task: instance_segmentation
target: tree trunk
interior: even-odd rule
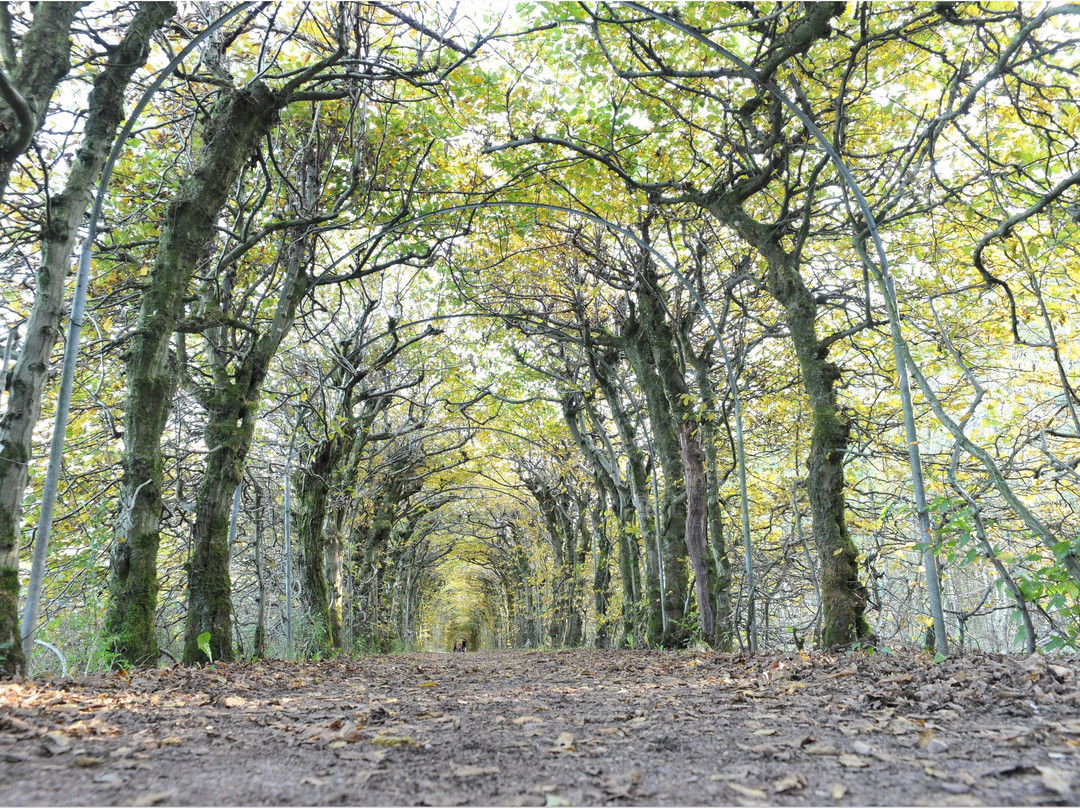
[[[732,566],[724,536],[722,512],[720,502],[720,484],[719,461],[717,449],[717,421],[710,419],[703,419],[700,425],[706,472],[706,513],[707,541],[712,557],[716,583],[710,582],[710,593],[713,599],[714,613],[714,646],[717,650],[728,651],[732,650],[735,633],[734,612],[732,600]],[[708,350],[699,355],[692,353],[687,345],[686,353],[695,371],[699,388],[703,397],[703,412],[720,414],[716,393],[710,375],[711,367]]]
[[[330,610],[328,588],[325,571],[324,525],[329,494],[329,481],[334,461],[336,441],[331,440],[322,444],[299,476],[297,484],[297,506],[296,533],[300,546],[301,598],[312,620],[316,651],[325,651],[333,647],[330,631]]]
[[[87,2],[40,2],[33,4],[33,19],[21,43],[21,58],[11,78],[1,77],[19,97],[8,101],[0,110],[0,200],[3,200],[16,161],[28,148],[45,117],[58,84],[69,73],[71,48],[70,29],[75,15]],[[144,52],[142,59],[132,64],[126,78],[118,74],[120,97],[131,74],[142,65],[146,57]],[[118,64],[110,58],[109,63],[115,67],[127,68],[122,62]]]
[[[627,354],[640,386],[645,393],[654,448],[663,472],[664,483],[659,504],[661,518],[659,560],[664,571],[663,590],[660,594],[664,620],[657,620],[655,615],[650,614],[648,630],[650,644],[676,649],[686,645],[690,635],[684,621],[684,608],[688,583],[685,565],[685,542],[686,508],[678,433],[664,389],[656,370],[659,359],[653,351],[659,347],[641,321],[632,321],[625,329]],[[651,304],[645,302],[642,319],[651,315]]]
[[[190,278],[216,236],[217,217],[238,174],[273,125],[280,105],[279,97],[259,82],[248,88],[225,91],[211,113],[203,147],[191,175],[186,178],[165,211],[156,259],[151,269],[141,303],[138,326],[126,354],[125,450],[122,489],[122,531],[112,549],[109,608],[105,624],[118,664],[154,665],[158,653],[154,627],[157,592],[156,566],[162,506],[162,477],[161,440],[177,380],[169,358],[169,342],[180,314]]]
[[[253,654],[256,659],[262,659],[265,655],[266,584],[263,563],[262,510],[261,493],[256,487],[255,496],[254,553],[255,571],[257,582],[257,591],[258,605],[253,647]]]
[[[835,386],[841,375],[836,365],[828,361],[815,332],[816,304],[812,294],[786,256],[784,260],[770,261],[768,288],[774,298],[784,306],[785,318],[800,365],[802,379],[813,417],[813,425],[808,463],[807,490],[813,516],[813,534],[820,566],[823,614],[822,641],[827,648],[847,644],[869,635],[870,629],[865,617],[867,593],[858,576],[857,550],[846,528],[844,462],[851,426],[837,405]]]
[[[844,462],[851,425],[839,410],[835,386],[841,375],[838,367],[828,360],[829,345],[818,339],[816,331],[817,302],[799,272],[798,256],[785,251],[774,228],[757,222],[743,210],[737,197],[702,200],[703,206],[732,228],[762,255],[767,264],[766,285],[768,292],[783,308],[783,318],[796,353],[813,420],[808,467],[807,490],[813,517],[813,534],[820,565],[823,614],[822,641],[826,647],[846,645],[870,634],[870,628],[865,617],[867,593],[858,576],[857,550],[846,528]]]
[[[124,92],[132,76],[146,61],[153,35],[176,10],[173,3],[149,3],[139,8],[119,46],[111,52],[91,91],[84,134],[62,192],[50,201],[50,215],[42,235],[42,259],[37,275],[34,304],[26,328],[26,340],[13,370],[6,413],[0,423],[0,671],[14,673],[22,664],[17,624],[18,583],[18,549],[23,499],[28,480],[34,428],[39,420],[51,355],[57,339],[64,310],[65,279],[70,269],[72,250],[91,200],[92,189],[100,176],[117,131],[124,116]],[[52,4],[70,6],[66,11],[68,26],[76,4]],[[36,15],[50,13],[38,7]]]
[[[222,354],[217,346],[228,343],[224,328],[215,329],[217,338],[206,340],[215,387],[204,400],[209,416],[204,432],[208,451],[207,464],[197,498],[196,520],[193,529],[193,556],[189,567],[188,608],[185,630],[184,662],[191,664],[200,658],[198,635],[209,631],[213,658],[227,661],[234,658],[229,628],[232,611],[228,544],[229,504],[240,481],[253,438],[262,387],[278,347],[291,328],[298,304],[308,289],[306,280],[308,241],[306,228],[295,229],[286,248],[285,269],[273,319],[262,335],[255,336],[234,371],[229,371],[229,357]],[[296,207],[311,215],[317,196],[317,173],[314,159],[303,160],[304,172],[300,180],[301,196]],[[221,311],[220,302],[213,298],[206,308]]]
[[[693,422],[686,420],[681,425],[680,438],[687,495],[687,513],[685,541],[694,574],[699,613],[699,623],[704,641],[710,645],[716,645],[714,617],[711,594],[716,585],[715,566],[707,563],[710,558],[707,545],[707,489],[703,450],[701,446],[699,430]]]
[[[615,423],[627,467],[626,476],[638,528],[637,535],[631,534],[628,529],[621,529],[619,537],[620,559],[620,571],[623,582],[623,618],[625,635],[631,639],[637,631],[638,605],[644,599],[651,612],[660,608],[659,587],[655,561],[646,564],[646,581],[642,583],[640,568],[640,549],[637,536],[647,537],[652,526],[648,503],[647,480],[643,454],[638,444],[633,420],[627,411],[613,375],[612,365],[617,359],[614,352],[599,361],[594,351],[588,353],[588,358],[594,379],[604,396]],[[622,512],[626,509],[620,499],[620,524],[629,527],[629,515]],[[649,599],[648,591],[655,592],[655,599]]]

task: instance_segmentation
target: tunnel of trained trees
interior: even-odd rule
[[[266,657],[311,658],[341,653],[583,646],[762,650],[848,647],[1013,650],[1075,648],[1080,630],[1080,319],[1080,80],[1080,7],[989,3],[522,3],[502,11],[427,0],[417,3],[2,3],[0,11],[0,668],[7,675],[67,666],[74,671]],[[93,255],[77,352],[65,347],[81,244]],[[74,364],[69,401],[61,383],[65,359]]]

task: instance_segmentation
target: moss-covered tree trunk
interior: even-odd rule
[[[138,9],[118,47],[111,52],[102,71],[96,76],[87,104],[87,115],[83,136],[62,192],[50,200],[51,214],[42,233],[42,257],[37,274],[34,302],[26,327],[24,345],[12,372],[7,408],[0,422],[0,673],[15,673],[23,664],[18,625],[18,549],[23,499],[28,480],[33,432],[41,414],[43,392],[48,377],[50,358],[58,337],[64,309],[65,280],[69,272],[73,247],[90,203],[92,188],[99,178],[124,113],[124,94],[133,74],[146,62],[153,35],[176,10],[173,3],[147,3]],[[59,27],[65,18],[69,26],[73,8],[67,8],[63,19],[51,23]],[[38,8],[34,24],[51,12]],[[67,29],[62,27],[55,32],[67,41]],[[45,58],[52,52],[47,50],[34,56]]]
[[[619,533],[619,565],[624,588],[623,603],[624,634],[631,639],[638,630],[639,606],[643,601],[650,614],[654,614],[657,622],[662,622],[659,612],[661,605],[657,558],[654,553],[647,557],[645,580],[641,577],[639,536],[645,540],[647,548],[654,545],[647,540],[653,529],[653,523],[648,503],[647,476],[643,452],[638,445],[634,420],[627,409],[612,370],[618,355],[613,351],[602,357],[590,350],[588,357],[594,380],[607,401],[622,447],[622,452],[626,459],[626,476],[631,500],[638,527],[636,535],[629,530],[629,513],[621,516],[620,523],[628,526]]]
[[[685,607],[688,582],[684,536],[686,521],[686,503],[677,426],[665,395],[663,382],[657,374],[658,359],[655,349],[664,350],[641,320],[655,315],[654,307],[646,295],[639,298],[645,311],[639,309],[640,319],[633,316],[624,327],[626,352],[646,400],[651,428],[653,447],[663,473],[663,485],[660,491],[660,561],[662,565],[662,590],[660,600],[663,615],[658,615],[651,610],[647,626],[649,643],[667,648],[684,647],[691,637],[685,622]]]
[[[798,256],[785,251],[775,228],[757,222],[732,198],[724,197],[712,201],[709,207],[719,218],[732,226],[766,261],[766,285],[769,293],[782,307],[784,320],[799,363],[801,379],[809,404],[813,421],[808,466],[807,489],[813,517],[813,535],[821,569],[821,590],[823,611],[822,644],[829,647],[847,644],[869,635],[870,629],[865,617],[867,593],[858,576],[857,550],[846,527],[844,461],[848,445],[850,425],[840,410],[835,387],[841,376],[839,368],[828,359],[830,342],[819,339],[817,332],[817,301],[800,274]]]
[[[330,479],[336,459],[336,440],[330,439],[321,444],[298,476],[297,489],[297,535],[300,551],[300,570],[301,598],[313,624],[314,650],[320,652],[333,648],[334,639],[332,632],[328,586],[325,570],[325,534],[323,528],[326,518]]]
[[[707,546],[707,489],[703,450],[701,444],[699,427],[691,421],[687,420],[681,424],[680,438],[687,496],[687,514],[685,534],[685,543],[694,573],[694,581],[699,613],[699,624],[703,639],[710,645],[716,645],[714,612],[712,598],[716,585],[716,570]]]
[[[823,608],[822,643],[828,647],[850,643],[871,633],[865,615],[867,593],[858,576],[857,549],[849,535],[846,524],[844,460],[848,445],[850,425],[839,409],[835,387],[840,378],[839,368],[827,359],[827,348],[818,341],[815,328],[817,308],[813,295],[786,254],[769,261],[768,291],[784,306],[784,317],[799,362],[803,384],[811,409],[813,425],[808,463],[807,489],[813,516],[813,533],[820,565]]]
[[[598,486],[598,495],[590,510],[591,528],[596,541],[595,569],[593,579],[594,606],[597,620],[596,647],[604,648],[609,646],[611,630],[608,614],[611,597],[611,581],[610,564],[611,540],[605,521],[608,512],[603,488]]]
[[[280,106],[279,96],[259,82],[249,87],[225,90],[212,110],[192,173],[184,180],[165,210],[157,253],[142,296],[137,329],[126,352],[125,448],[123,462],[121,529],[112,548],[106,632],[118,664],[155,665],[158,654],[154,623],[158,587],[156,563],[159,545],[162,504],[162,471],[161,440],[176,384],[176,373],[169,356],[169,344],[179,318],[190,278],[214,241],[218,216],[239,173],[273,125]]]
[[[292,229],[285,251],[284,268],[273,319],[260,335],[249,337],[250,343],[235,367],[223,346],[231,344],[225,327],[214,328],[206,341],[214,388],[202,399],[208,414],[204,435],[208,452],[205,472],[197,495],[195,524],[192,533],[192,555],[188,570],[188,608],[185,626],[183,660],[190,665],[203,657],[197,639],[204,631],[211,634],[209,645],[214,660],[230,661],[233,657],[231,582],[228,540],[231,506],[252,442],[263,384],[279,347],[292,326],[297,306],[307,291],[308,233],[303,225]],[[303,160],[299,186],[298,213],[309,216],[314,213],[318,181],[316,160]],[[215,293],[204,299],[204,310],[226,316]]]
[[[735,636],[734,611],[732,600],[732,588],[733,576],[731,560],[724,535],[723,520],[720,499],[720,470],[717,446],[717,420],[706,417],[700,424],[702,445],[704,450],[706,474],[707,522],[708,544],[716,572],[715,586],[711,587],[714,609],[714,647],[725,652],[732,649]],[[710,373],[711,368],[706,354],[697,355],[687,351],[696,375],[699,389],[702,393],[705,412],[714,413],[718,412],[718,404]]]
[[[715,611],[713,603],[719,579],[716,562],[708,547],[707,534],[708,493],[701,430],[690,402],[692,397],[685,378],[686,368],[681,356],[676,351],[676,338],[685,346],[684,355],[689,353],[689,340],[681,330],[677,333],[657,311],[650,324],[654,334],[654,344],[665,346],[663,353],[657,356],[657,367],[674,424],[678,424],[681,468],[686,498],[685,509],[686,515],[683,540],[694,574],[695,591],[698,602],[698,622],[702,637],[710,645],[716,645]],[[648,283],[655,285],[659,281],[653,276]]]
[[[20,56],[10,77],[3,77],[10,85],[0,97],[0,200],[3,200],[16,161],[30,147],[33,137],[46,117],[49,106],[59,83],[69,73],[71,46],[70,31],[74,16],[87,2],[38,2],[32,4],[33,18],[22,39]],[[140,67],[145,59],[134,61],[131,72]],[[121,96],[127,80],[119,75]]]

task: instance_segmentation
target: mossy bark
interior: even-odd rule
[[[252,443],[262,387],[282,340],[292,327],[297,306],[307,290],[308,233],[304,227],[294,228],[285,249],[285,272],[279,288],[274,317],[261,334],[252,337],[236,366],[221,346],[233,343],[225,327],[215,328],[206,343],[213,383],[211,393],[201,396],[208,413],[204,434],[208,451],[206,469],[197,495],[196,516],[192,534],[192,556],[188,571],[188,609],[186,618],[183,658],[189,665],[203,658],[197,639],[204,632],[210,633],[210,647],[214,660],[230,661],[233,657],[230,557],[228,542],[231,506]],[[303,175],[300,180],[301,193],[316,186],[315,161],[305,159]],[[204,295],[204,309],[223,314],[216,292]],[[311,191],[297,205],[310,215],[314,195]],[[215,282],[209,288],[219,289]]]
[[[21,57],[10,79],[11,83],[30,108],[30,120],[38,124],[44,121],[53,96],[59,83],[69,73],[71,45],[70,31],[74,16],[87,2],[38,2],[33,5],[33,18],[21,42]],[[15,163],[30,145],[33,132],[22,131],[24,126],[15,110],[0,100],[0,201],[4,197]]]
[[[313,624],[313,651],[323,653],[333,648],[335,640],[333,635],[328,587],[325,569],[325,534],[323,527],[326,517],[330,478],[336,458],[336,440],[330,439],[320,445],[297,479],[297,506],[296,533],[300,550],[300,571],[301,597]]]
[[[694,573],[694,582],[699,612],[699,625],[704,641],[710,645],[716,646],[715,619],[712,597],[717,585],[716,570],[707,546],[707,488],[704,455],[698,426],[687,419],[681,424],[680,438],[687,495],[687,516],[685,534],[685,543]]]
[[[241,425],[237,426],[238,393],[234,390],[216,397],[226,400],[221,408],[212,413],[204,431],[208,449],[207,465],[197,494],[196,517],[192,532],[192,553],[188,568],[188,606],[185,624],[183,662],[190,665],[206,659],[198,644],[198,637],[205,632],[210,633],[209,650],[214,661],[229,661],[233,660],[230,554],[227,540],[234,492],[241,479],[243,463],[250,445],[254,417],[241,417]]]
[[[672,415],[657,368],[660,360],[655,351],[663,348],[638,317],[633,317],[624,328],[627,355],[639,384],[645,394],[652,434],[652,445],[663,473],[663,485],[660,489],[660,528],[659,553],[662,566],[662,589],[659,593],[663,615],[650,610],[647,635],[650,644],[667,648],[684,647],[691,637],[685,621],[685,604],[688,585],[685,546],[686,504],[677,425]],[[645,298],[642,318],[654,316],[654,305]],[[646,542],[653,541],[653,537],[645,537]],[[654,583],[660,589],[660,580]]]
[[[813,516],[813,533],[820,565],[823,608],[822,641],[826,647],[848,644],[868,635],[871,631],[865,617],[866,591],[858,576],[857,550],[846,527],[844,462],[851,425],[839,410],[835,387],[841,376],[839,368],[827,359],[827,351],[818,340],[815,328],[817,310],[816,301],[787,255],[783,260],[770,261],[768,287],[773,297],[784,306],[785,318],[800,367],[803,384],[810,404],[813,420],[808,466],[807,489]]]
[[[822,642],[827,648],[847,644],[871,634],[865,615],[867,593],[858,576],[858,552],[846,527],[844,461],[851,426],[840,410],[835,387],[841,376],[840,369],[828,359],[829,343],[819,339],[816,332],[817,302],[799,272],[798,256],[787,252],[780,242],[775,229],[754,221],[733,198],[719,198],[708,206],[721,220],[730,224],[766,261],[766,286],[769,293],[782,307],[784,320],[799,363],[801,378],[813,418],[808,466],[807,489],[813,517],[813,535],[821,569],[821,589],[823,613]]]
[[[162,471],[161,440],[176,384],[175,371],[170,361],[169,346],[192,275],[214,241],[218,216],[239,173],[273,125],[282,100],[261,83],[249,87],[224,91],[211,113],[202,148],[192,170],[166,208],[157,253],[143,293],[137,327],[126,356],[125,449],[123,461],[121,532],[113,546],[106,628],[118,664],[155,665],[158,653],[153,620],[157,597],[157,557],[162,506]]]
[[[624,526],[619,532],[619,559],[620,573],[623,583],[623,620],[625,637],[632,638],[637,634],[640,604],[644,603],[649,611],[656,613],[656,620],[660,621],[660,590],[655,556],[646,566],[645,581],[641,574],[639,537],[648,537],[653,527],[648,505],[647,478],[643,453],[638,445],[633,419],[627,409],[612,372],[619,355],[614,350],[602,357],[590,350],[588,358],[593,378],[608,404],[626,460],[626,476],[633,513],[636,517],[637,529],[636,533],[630,531],[630,510],[620,501],[620,525]]]
[[[174,3],[147,3],[138,9],[119,45],[110,53],[101,72],[96,75],[88,100],[86,121],[82,137],[63,190],[50,200],[51,214],[43,230],[41,262],[37,272],[34,302],[26,327],[22,350],[12,371],[7,408],[0,422],[0,570],[16,570],[15,576],[3,575],[4,585],[12,584],[14,589],[0,593],[0,670],[14,672],[24,665],[17,640],[18,550],[23,498],[27,487],[34,429],[41,416],[43,394],[64,311],[64,294],[74,246],[91,201],[91,192],[104,167],[110,148],[124,116],[124,94],[132,76],[146,61],[154,34],[175,11]],[[70,25],[73,4],[56,4],[69,6],[62,18],[51,20],[54,26]],[[35,25],[48,14],[39,8],[35,14]],[[58,27],[56,33],[66,38],[66,29]],[[8,626],[14,626],[15,635],[8,637]],[[49,56],[48,49],[37,57]]]
[[[593,581],[594,606],[597,620],[596,647],[604,648],[609,646],[611,632],[608,615],[611,597],[611,578],[610,567],[611,539],[604,521],[607,510],[605,498],[601,492],[590,511],[592,532],[596,541],[596,557]]]
[[[714,609],[714,646],[717,650],[732,651],[735,637],[734,611],[732,599],[733,574],[731,560],[725,540],[720,499],[720,471],[717,447],[717,420],[705,417],[700,423],[701,441],[704,453],[705,470],[707,542],[712,561],[713,576],[710,580],[709,589]],[[712,381],[711,348],[707,343],[705,350],[695,353],[684,340],[684,352],[694,370],[697,383],[703,399],[703,412],[719,414],[716,391]]]

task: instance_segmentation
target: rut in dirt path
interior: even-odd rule
[[[996,804],[1075,804],[1080,794],[1079,660],[970,655],[937,664],[921,653],[892,656],[801,655],[745,657],[709,654],[579,650],[559,652],[425,653],[314,663],[261,662],[48,682],[0,684],[0,805],[298,804],[425,805],[773,804],[780,805]]]

